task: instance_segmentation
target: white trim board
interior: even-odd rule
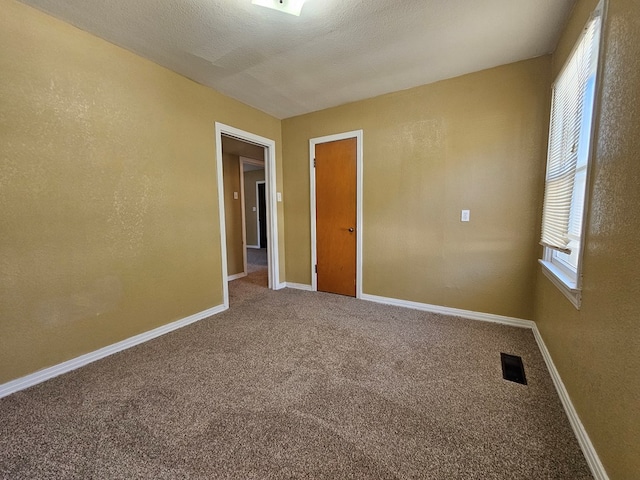
[[[223,289],[223,302],[224,307],[229,307],[229,293],[227,277],[228,267],[227,263],[226,234],[224,206],[224,194],[222,156],[222,135],[230,136],[243,141],[264,147],[265,151],[264,166],[265,170],[267,211],[267,229],[268,243],[267,247],[269,288],[276,290],[283,287],[279,279],[279,256],[276,183],[276,164],[275,141],[219,122],[215,122],[216,162],[216,168],[219,210],[220,232],[221,270]]]
[[[33,386],[111,355],[125,350],[153,339],[165,334],[219,313],[228,309],[223,305],[219,305],[184,318],[137,335],[53,366],[38,371],[0,385],[0,398]]]
[[[593,476],[595,480],[608,480],[609,478],[589,437],[573,405],[565,386],[548,350],[536,325],[532,327],[533,333],[551,377],[566,414]]]
[[[241,278],[246,277],[247,275],[246,270],[245,272],[241,272],[233,275],[227,276],[227,281],[232,281]]]
[[[317,292],[317,274],[314,269],[317,262],[316,233],[316,189],[314,159],[315,161],[315,146],[319,144],[353,138],[356,138],[357,145],[356,158],[357,177],[356,180],[357,192],[356,207],[357,211],[356,228],[356,298],[361,298],[363,294],[362,285],[362,276],[363,228],[363,130],[356,130],[337,134],[309,139],[310,184],[310,213],[311,235],[311,266],[312,290]]]
[[[361,299],[378,303],[408,308],[435,313],[466,318],[470,319],[496,323],[523,328],[534,328],[535,322],[518,318],[466,310],[429,304],[367,294],[363,294]]]
[[[287,288],[302,290],[309,291],[313,291],[313,287],[311,285],[292,282],[285,282]]]
[[[511,326],[531,329],[547,367],[570,424],[595,480],[610,480],[590,439],[573,405],[559,373],[545,344],[535,322],[518,318],[485,313],[409,301],[367,294],[363,294],[360,299],[378,303],[455,316],[475,320],[498,323]]]

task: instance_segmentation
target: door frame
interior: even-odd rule
[[[246,206],[245,197],[244,172],[244,165],[247,164],[257,166],[261,166],[263,170],[265,169],[264,165],[264,161],[261,161],[245,157],[240,157],[241,169],[242,174],[241,183],[242,199],[243,217],[242,221],[243,225],[243,241],[246,248],[260,249],[260,245],[247,245],[246,234],[246,213],[245,204]],[[267,181],[263,180],[256,183],[265,183],[265,197],[266,195],[266,182]],[[245,251],[245,273],[246,271],[246,249]],[[256,227],[258,227],[258,219],[256,215]],[[260,208],[256,204],[256,209]],[[266,197],[265,202],[266,204]],[[265,172],[266,175],[266,169]]]
[[[356,225],[356,298],[362,298],[362,267],[363,233],[362,197],[363,193],[363,129],[309,139],[310,182],[311,240],[311,268],[312,290],[317,292],[317,275],[315,268],[317,261],[316,222],[316,187],[315,168],[314,164],[315,158],[315,145],[329,142],[354,138],[356,139],[357,146],[356,157],[356,187],[357,191],[356,200],[356,212],[357,216]]]
[[[284,288],[284,284],[280,283],[279,266],[278,226],[277,221],[276,170],[275,141],[219,122],[215,122],[216,166],[220,230],[220,245],[223,294],[223,303],[225,307],[229,307],[228,269],[227,260],[224,192],[222,158],[222,134],[250,143],[260,146],[265,148],[264,160],[267,202],[268,270],[268,288],[275,290]]]
[[[258,248],[262,248],[261,244],[260,225],[260,210],[259,189],[259,185],[265,184],[265,206],[266,204],[266,181],[256,181],[256,212],[257,242]],[[267,243],[268,245],[268,238]]]

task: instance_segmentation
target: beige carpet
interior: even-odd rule
[[[262,268],[231,284],[231,310],[32,388],[0,400],[0,479],[129,479],[138,478],[171,479],[581,479],[591,478],[531,332],[521,329],[379,305],[340,296],[292,290],[270,291],[261,286],[267,274]],[[527,387],[501,379],[500,352],[523,356],[528,382]]]
[[[262,248],[258,249],[254,248],[246,248],[247,256],[247,264],[255,266],[267,266],[267,248]]]

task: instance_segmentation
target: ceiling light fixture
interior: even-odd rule
[[[301,11],[305,0],[252,0],[252,4],[264,7],[273,9],[296,16],[300,16]]]

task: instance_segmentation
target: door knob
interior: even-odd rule
[[[354,232],[354,228],[352,227],[347,230],[350,232]]]

